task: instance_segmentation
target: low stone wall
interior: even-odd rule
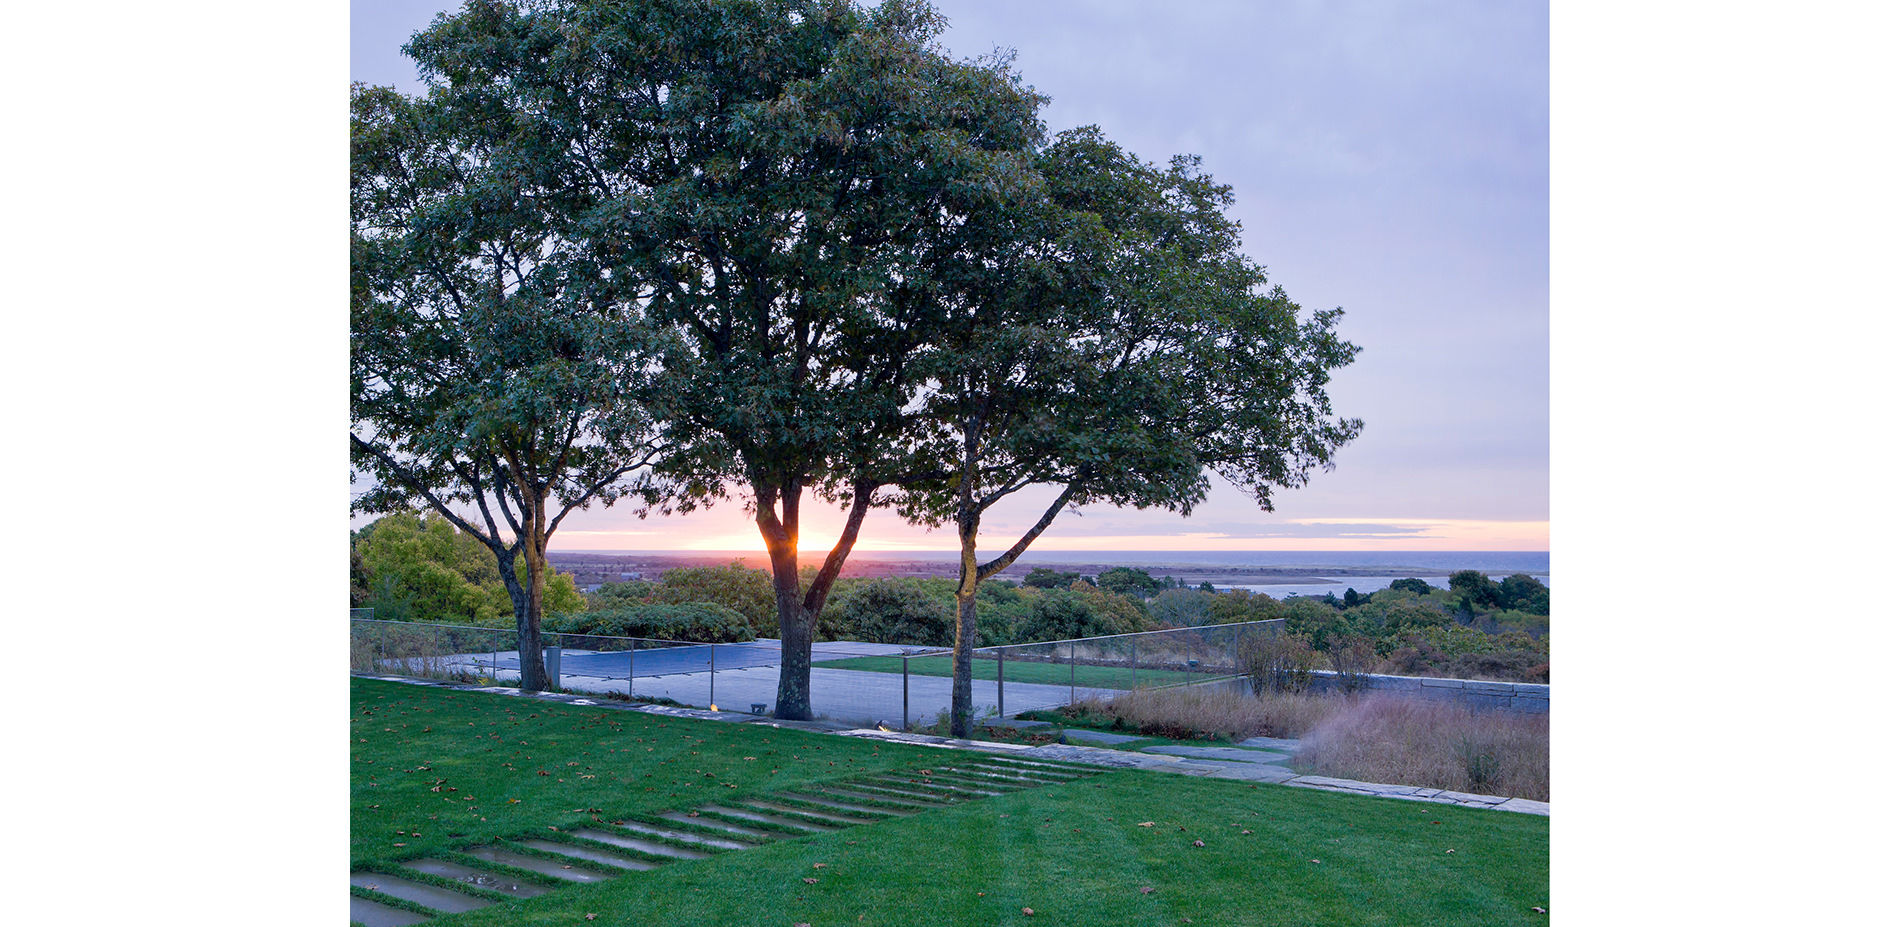
[[[1363,692],[1396,695],[1427,700],[1463,703],[1469,707],[1539,713],[1547,713],[1549,709],[1549,684],[1516,683],[1367,674]],[[1312,677],[1311,692],[1329,692],[1336,687],[1336,674],[1330,671],[1315,671]]]

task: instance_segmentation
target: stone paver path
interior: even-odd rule
[[[464,847],[450,859],[428,858],[401,862],[402,873],[352,871],[351,920],[372,927],[401,927],[426,921],[439,914],[472,910],[512,898],[534,897],[580,882],[598,881],[667,865],[677,865],[770,844],[913,815],[990,796],[1078,780],[1100,774],[1102,768],[1014,757],[958,756],[938,764],[832,780],[753,798],[705,805],[696,809],[607,822],[526,838]]]

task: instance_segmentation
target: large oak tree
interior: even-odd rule
[[[953,259],[967,217],[1033,179],[1028,157],[1040,134],[1037,97],[997,63],[953,62],[931,43],[941,24],[928,6],[914,0],[891,0],[867,11],[842,0],[650,0],[643,2],[475,2],[417,36],[408,49],[468,118],[514,126],[523,173],[546,178],[549,197],[588,206],[589,252],[643,318],[660,349],[645,403],[664,427],[670,511],[692,508],[736,492],[755,521],[771,562],[783,652],[776,716],[810,718],[810,651],[815,621],[870,509],[916,474],[913,360],[939,336],[942,305],[933,295],[940,266]],[[809,581],[799,574],[801,509],[814,500],[846,509],[846,525]]]

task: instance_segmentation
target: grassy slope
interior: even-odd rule
[[[1113,924],[1449,924],[1542,922],[1531,906],[1548,906],[1548,819],[1133,771],[1000,796],[878,824],[779,843],[441,919],[443,925],[576,924],[597,913],[595,924],[872,924],[1024,922],[1023,906],[1036,910],[1032,923]],[[352,863],[373,868],[499,836],[534,835],[591,821],[593,807],[607,819],[748,796],[858,772],[955,761],[968,755],[748,725],[724,725],[357,680],[353,684]]]

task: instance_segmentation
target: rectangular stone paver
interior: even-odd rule
[[[427,874],[456,880],[468,884],[522,898],[535,897],[546,893],[548,889],[539,885],[523,883],[519,880],[448,861],[432,859],[421,859],[400,863],[403,867]]]
[[[615,868],[635,870],[648,870],[656,868],[657,864],[613,853],[544,840],[521,840],[522,845],[547,852],[603,864]]]
[[[490,905],[492,901],[421,883],[413,882],[379,873],[357,871],[350,874],[350,884],[416,903],[437,910],[452,913],[469,911]]]
[[[350,919],[370,927],[404,927],[430,920],[428,916],[378,903],[367,899],[352,895],[350,907]]]
[[[603,881],[609,878],[607,875],[534,856],[518,853],[494,846],[469,847],[463,851],[469,855],[492,862],[540,873],[564,880],[583,883]]]

